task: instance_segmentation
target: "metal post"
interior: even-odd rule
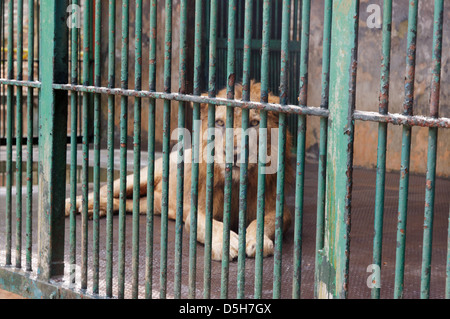
[[[50,0],[41,2],[40,9],[40,27],[46,32],[41,32],[40,70],[41,88],[39,106],[40,110],[39,159],[39,207],[38,216],[39,220],[38,237],[38,278],[46,281],[54,276],[63,275],[64,265],[64,212],[65,208],[66,160],[67,112],[67,91],[53,89],[53,83],[67,83],[68,77],[68,46],[66,16],[66,12],[68,4],[68,0]]]
[[[326,217],[324,232],[324,247],[320,252],[318,270],[318,298],[347,298],[348,287],[350,218],[351,212],[353,151],[354,124],[353,117],[355,101],[359,9],[359,1],[355,0],[351,1],[333,1],[333,16],[331,57],[330,83],[335,83],[330,89],[329,111],[330,109],[327,157],[327,198],[325,211]]]

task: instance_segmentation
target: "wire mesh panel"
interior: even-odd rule
[[[387,293],[396,298],[404,297],[406,274],[406,220],[409,212],[411,139],[413,126],[429,127],[425,203],[420,282],[420,297],[429,298],[432,279],[431,252],[436,202],[448,208],[448,180],[436,178],[436,159],[438,131],[450,128],[450,119],[439,116],[439,96],[441,83],[444,1],[435,0],[429,116],[414,116],[414,83],[419,1],[409,0],[404,107],[403,114],[389,113],[389,97],[392,24],[392,1],[383,1],[382,47],[379,112],[356,110],[356,100],[360,22],[360,1],[324,1],[321,14],[321,83],[312,83],[310,57],[314,26],[313,1],[195,0],[125,0],[1,1],[1,41],[7,59],[2,59],[0,137],[5,137],[5,147],[0,146],[5,158],[5,207],[0,238],[5,241],[0,277],[26,278],[18,270],[23,269],[47,284],[30,292],[10,287],[30,296],[137,298],[346,298],[359,294],[352,291],[352,277],[369,277],[372,284],[367,289],[372,298],[381,298],[380,277],[352,267],[350,259],[364,255],[364,263],[383,269],[386,204],[393,199],[385,196],[392,185],[388,175],[398,184],[394,201],[398,209],[395,236],[395,266],[391,268],[393,286]],[[364,121],[378,124],[377,170],[372,174],[373,205],[359,198],[358,177],[363,171],[353,166],[356,123]],[[400,177],[386,171],[388,124],[402,126],[402,152]],[[307,162],[308,123],[313,117],[319,121],[318,162]],[[36,126],[33,104],[39,91],[39,148],[34,147]],[[354,228],[352,223],[367,206],[374,219]],[[34,150],[38,151],[39,187],[33,191]],[[311,106],[311,86],[320,87],[320,106]],[[362,232],[374,243],[350,242],[350,237]],[[26,142],[26,179],[22,177],[24,157],[22,142]],[[24,63],[25,42],[28,47],[28,65]],[[39,74],[33,60],[39,51]],[[20,22],[27,21],[27,38]],[[26,198],[22,197],[22,185],[26,183]],[[14,185],[13,162],[17,172]]]

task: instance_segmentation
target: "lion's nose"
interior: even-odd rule
[[[234,149],[234,164],[235,166],[239,166],[239,162],[240,158],[239,150],[236,146]]]

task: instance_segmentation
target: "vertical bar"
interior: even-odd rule
[[[167,281],[167,245],[168,233],[167,229],[168,225],[169,182],[169,178],[170,134],[171,100],[164,100],[163,119],[163,159],[162,182],[161,222],[161,248],[160,271],[160,295],[161,299],[166,299]],[[171,52],[172,48],[172,0],[167,0],[165,3],[165,25],[164,72],[164,93],[170,93],[171,89],[171,60],[172,56]]]
[[[114,120],[115,116],[115,99],[113,95],[108,95],[108,117],[107,148],[108,152],[107,165],[107,206],[106,217],[107,217],[106,226],[106,296],[112,297],[112,284],[113,262],[113,201],[114,165],[114,132],[115,124]],[[108,39],[108,88],[115,88],[115,43],[116,37],[115,28],[116,24],[115,20],[116,14],[116,0],[109,0]]]
[[[141,158],[140,154],[141,150],[141,115],[142,101],[140,97],[135,97],[134,110],[134,149],[133,194],[133,209],[132,252],[132,299],[138,299],[139,260],[139,225],[140,203],[140,164]],[[141,68],[142,59],[142,0],[136,0],[135,17],[135,90],[139,92],[142,88],[142,66]]]
[[[78,102],[78,93],[72,91],[70,94],[71,104],[71,140],[70,147],[71,151],[70,176],[70,232],[69,236],[70,272],[71,283],[75,283],[76,250],[76,212],[77,176],[77,142]],[[78,16],[79,12],[78,8],[79,2],[78,0],[72,0],[72,10],[71,15],[72,19],[71,38],[71,85],[78,85],[78,44],[79,40],[78,36],[79,32],[77,27],[72,27],[82,18]]]
[[[214,145],[215,137],[212,131],[215,127],[215,105],[209,103],[208,108],[208,123],[207,156],[206,198],[206,205],[205,209],[206,213],[205,220],[205,248],[204,271],[204,299],[210,299],[211,281],[211,256],[212,240],[213,200],[214,178]],[[216,67],[217,45],[217,13],[218,5],[217,0],[212,0],[210,4],[210,30],[209,34],[210,38],[209,53],[209,80],[208,97],[215,97],[216,93]]]
[[[319,279],[318,274],[319,256],[319,252],[323,250],[324,244],[325,202],[326,204],[326,173],[327,151],[328,127],[328,118],[322,117],[320,120],[320,131],[319,154],[318,169],[317,206],[316,229],[316,241],[315,264],[315,273],[314,294],[315,298],[318,298],[318,285]],[[321,103],[321,109],[328,109],[329,104],[330,70],[331,29],[332,27],[332,0],[326,0],[324,7],[324,25],[322,67],[322,80]]]
[[[429,135],[426,186],[424,222],[423,249],[421,284],[421,299],[429,299],[430,289],[431,263],[434,207],[436,168],[436,159],[438,132],[438,128],[429,128]],[[430,105],[430,117],[439,118],[440,90],[441,78],[442,43],[443,33],[443,24],[444,0],[435,0],[434,22],[432,70],[431,68],[432,75]]]
[[[101,94],[94,94],[94,157],[93,180],[93,193],[94,197],[93,216],[93,294],[98,294],[99,290],[99,256],[100,250],[99,243],[100,227],[99,229],[100,191],[100,122],[101,100]],[[102,7],[101,0],[96,0],[95,4],[94,45],[94,85],[100,87],[101,85],[101,23]]]
[[[300,298],[301,288],[301,273],[302,241],[303,215],[304,182],[305,166],[305,156],[306,136],[307,120],[305,115],[299,115],[297,123],[298,124],[297,135],[297,160],[295,205],[294,248],[294,270],[293,293],[293,298]],[[301,16],[301,41],[300,64],[300,72],[299,103],[301,107],[306,107],[307,103],[309,46],[310,18],[310,1],[302,1]]]
[[[28,155],[27,162],[27,201],[26,205],[27,209],[26,226],[26,271],[32,271],[32,225],[33,179],[33,131],[34,127],[33,122],[34,110],[34,91],[32,88],[28,88],[27,93],[27,151]],[[28,81],[34,81],[34,19],[34,0],[29,0],[28,5],[29,14],[28,33]]]
[[[153,249],[154,215],[154,177],[155,155],[155,99],[150,98],[149,103],[148,132],[148,151],[147,192],[147,209],[146,226],[147,230],[146,237],[146,261],[145,274],[146,298],[148,299],[152,298],[153,272]],[[156,89],[156,51],[157,29],[157,0],[151,0],[150,5],[150,42],[149,65],[149,90],[153,93]]]
[[[83,156],[82,165],[82,204],[81,223],[81,289],[87,289],[88,265],[88,195],[89,173],[89,106],[90,94],[86,93],[83,93],[82,100],[82,152]],[[90,13],[92,5],[91,0],[86,0],[84,7],[83,26],[84,24],[83,41],[83,61],[82,70],[83,68],[82,81],[83,85],[87,86],[89,85],[90,67],[90,56],[91,48],[89,39],[91,26]]]
[[[221,285],[221,299],[228,299],[229,264],[230,248],[230,223],[232,192],[232,179],[234,160],[234,108],[228,105],[226,112],[226,136],[225,155],[226,159],[225,164],[224,206],[223,215],[223,243],[222,262]],[[235,69],[236,55],[235,51],[236,33],[236,0],[228,0],[228,27],[227,66],[227,99],[234,99],[235,93],[235,82],[236,78]]]
[[[378,132],[377,172],[375,203],[374,232],[373,251],[373,264],[377,265],[381,268],[382,244],[384,205],[385,182],[387,135],[387,123],[379,123]],[[383,8],[383,33],[382,56],[380,87],[379,110],[380,114],[387,114],[389,105],[389,89],[390,69],[391,47],[392,2],[392,0],[385,0]],[[376,282],[377,279],[375,275],[372,280],[374,287],[372,290],[372,299],[380,299],[380,292],[379,283]]]
[[[178,142],[177,175],[177,191],[176,200],[177,204],[176,219],[175,258],[175,298],[180,300],[181,296],[182,245],[183,223],[184,199],[184,142],[184,134],[185,122],[186,106],[184,102],[179,102],[178,107],[178,130],[179,128]],[[186,36],[187,30],[187,5],[186,0],[182,0],[180,3],[180,31],[179,72],[179,94],[186,94],[186,68],[187,58],[186,54],[187,46]]]
[[[196,259],[197,255],[197,228],[198,206],[198,187],[199,165],[200,157],[199,159],[201,126],[200,119],[200,103],[193,103],[193,127],[192,136],[193,140],[192,149],[192,158],[191,189],[191,204],[189,224],[190,224],[190,244],[189,254],[190,258],[189,263],[189,299],[195,299],[196,291],[196,269],[197,263]],[[195,5],[195,35],[194,58],[194,90],[193,94],[197,96],[201,95],[201,67],[202,61],[201,57],[202,43],[202,32],[203,28],[202,24],[203,8],[202,0],[196,0]]]
[[[324,240],[326,244],[320,254],[318,267],[319,275],[318,298],[347,298],[348,288],[349,262],[350,243],[349,239],[351,218],[352,177],[353,165],[353,148],[354,128],[353,115],[355,104],[359,15],[359,1],[333,1],[331,61],[330,82],[336,85],[330,86],[330,117],[327,157],[327,187],[326,216]]]
[[[119,237],[118,250],[119,254],[118,269],[118,286],[119,288],[118,295],[119,300],[124,298],[125,279],[125,266],[126,216],[126,204],[127,196],[126,192],[127,172],[127,155],[128,105],[128,98],[122,95],[121,100],[120,127],[120,183],[119,206]],[[121,52],[121,89],[128,89],[128,69],[129,31],[129,0],[124,0],[122,3],[122,36],[121,41],[122,45]]]
[[[22,106],[23,91],[21,87],[16,87],[16,118],[17,122],[16,127],[16,268],[21,268],[22,260],[22,185],[22,150],[23,128],[23,104]],[[23,80],[23,4],[23,0],[19,0],[17,3],[17,75],[16,77],[18,81]]]
[[[241,141],[241,147],[240,178],[239,203],[239,239],[238,262],[237,299],[243,299],[245,296],[245,272],[246,250],[246,238],[247,216],[247,192],[248,174],[249,140],[248,134],[242,134]],[[253,21],[253,0],[245,0],[245,7],[244,40],[243,65],[243,78],[242,101],[250,101],[250,88],[251,78],[250,74],[251,64],[251,45]],[[242,132],[247,132],[249,125],[249,109],[242,109],[242,125],[241,123]]]
[[[411,138],[411,126],[404,125],[402,135],[402,150],[400,176],[399,189],[399,197],[397,235],[395,274],[394,295],[395,300],[403,298],[404,272],[406,231],[409,173]],[[416,49],[417,21],[418,9],[418,0],[410,0],[409,5],[409,11],[407,45],[406,72],[405,81],[405,98],[403,107],[404,109],[403,115],[413,116],[414,90],[415,71]]]
[[[274,266],[273,295],[274,299],[279,299],[281,294],[282,274],[282,253],[283,231],[284,199],[285,164],[286,142],[286,128],[287,124],[286,113],[279,113],[279,129],[278,152],[277,186],[276,201],[276,221],[274,249]],[[288,47],[290,28],[290,12],[291,0],[284,0],[282,4],[281,56],[280,83],[280,103],[282,106],[288,104],[289,89],[288,85],[289,73],[289,47]]]
[[[6,228],[5,232],[6,240],[6,245],[5,249],[6,253],[5,262],[6,266],[11,266],[12,242],[12,178],[13,174],[12,169],[12,148],[13,142],[12,138],[13,126],[13,87],[9,84],[7,87],[7,102],[6,133],[7,143],[6,178],[6,211],[5,222]],[[14,16],[12,13],[14,9],[14,4],[13,0],[10,0],[8,6],[9,17],[8,20],[8,52],[7,59],[7,79],[14,79],[14,67],[13,54],[14,42],[13,38],[14,30]]]
[[[54,90],[53,83],[62,84],[67,83],[68,75],[67,67],[68,63],[68,46],[66,16],[68,0],[49,0],[40,3],[40,27],[46,32],[40,32],[40,77],[41,81],[39,113],[40,118],[39,143],[39,158],[40,168],[39,173],[38,226],[38,268],[37,272],[39,280],[48,281],[52,276],[64,275],[64,223],[66,171],[67,104],[67,92]]]
[[[257,232],[256,245],[255,268],[255,299],[261,299],[262,295],[263,273],[263,253],[264,231],[265,194],[265,168],[267,148],[267,111],[261,109],[260,114],[260,131],[259,138],[258,175],[257,198]],[[261,66],[261,103],[268,103],[269,69],[270,46],[271,16],[271,5],[272,1],[264,0],[263,5],[263,20]]]

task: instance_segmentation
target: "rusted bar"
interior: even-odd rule
[[[381,268],[382,245],[384,206],[385,183],[386,161],[387,133],[387,128],[388,124],[384,122],[380,122],[378,126],[378,139],[377,162],[377,174],[375,200],[374,225],[373,256],[373,263]],[[379,113],[385,115],[388,113],[389,101],[389,94],[391,54],[392,6],[392,0],[386,0],[383,6],[384,11],[383,28],[382,61],[381,68],[379,106]],[[380,296],[380,290],[377,276],[374,276],[372,280],[374,287],[372,290],[372,298],[377,300]]]
[[[93,269],[92,288],[93,294],[99,294],[100,254],[100,225],[99,221],[100,207],[100,122],[101,94],[94,94],[94,141],[93,145],[94,149],[93,185],[93,193],[94,197],[93,210],[93,248],[92,252],[93,258]],[[102,7],[101,0],[96,0],[94,4],[95,7],[94,12],[94,27],[95,31],[94,38],[94,86],[101,86],[101,17]]]
[[[134,127],[133,148],[134,152],[133,167],[133,204],[132,227],[132,299],[138,299],[139,277],[139,235],[140,227],[139,223],[140,213],[140,204],[141,196],[140,191],[141,157],[141,122],[142,102],[141,98],[136,97],[134,103]],[[142,40],[143,0],[136,0],[135,5],[136,6],[135,11],[135,90],[142,90]]]
[[[415,115],[417,116],[402,114],[391,114],[393,113],[384,114],[373,112],[356,110],[353,116],[355,120],[367,121],[392,124],[395,125],[406,126],[415,127],[413,126],[421,127],[425,127],[432,128],[430,127],[443,128],[450,129],[450,118],[441,117],[439,118],[421,116]]]
[[[154,99],[150,98],[149,103],[148,128],[148,158],[147,162],[148,166],[147,181],[147,194],[146,239],[146,255],[145,278],[145,295],[147,299],[152,298],[153,274],[153,256],[154,210],[154,197],[155,149],[155,118],[156,104]],[[156,87],[156,51],[157,29],[157,0],[150,0],[150,35],[149,70],[149,90],[154,91]]]
[[[54,276],[64,275],[64,239],[65,235],[64,222],[66,174],[67,112],[67,92],[62,92],[54,89],[52,85],[56,83],[67,83],[68,75],[68,51],[67,26],[65,18],[68,4],[68,0],[49,0],[40,2],[40,26],[47,31],[40,33],[40,78],[42,83],[39,100],[39,158],[40,168],[39,172],[38,223],[38,278],[43,281],[47,281]]]
[[[185,102],[180,101],[178,105],[178,128],[180,131],[178,138],[178,145],[179,145],[177,161],[177,188],[176,201],[177,203],[176,218],[175,257],[175,283],[174,295],[176,299],[181,299],[181,293],[182,244],[183,226],[184,196],[184,158],[185,148],[184,133],[182,129],[185,129],[186,106]],[[179,92],[182,94],[186,94],[186,90],[187,40],[187,0],[180,0],[180,32],[179,43],[180,47],[179,52]]]
[[[123,300],[125,292],[125,272],[126,264],[125,260],[126,240],[126,204],[127,196],[126,192],[127,182],[127,148],[128,126],[128,100],[126,96],[122,96],[120,103],[120,181],[119,204],[119,210],[118,259],[118,298]],[[121,89],[128,89],[129,74],[128,76],[129,55],[129,12],[130,8],[129,0],[124,0],[122,3],[122,23],[121,46]]]
[[[82,99],[82,179],[82,196],[81,229],[81,289],[87,289],[88,275],[88,212],[88,195],[89,173],[89,118],[90,96],[89,92],[83,92]],[[83,58],[82,67],[83,85],[89,85],[90,68],[91,42],[90,44],[91,23],[90,14],[92,5],[91,0],[87,0],[84,2],[83,31]]]
[[[408,190],[409,186],[410,158],[412,127],[408,125],[404,125],[402,133],[402,149],[399,188],[398,218],[395,272],[394,298],[399,299],[403,298],[405,255],[406,229],[407,219]],[[416,55],[418,4],[419,6],[419,0],[409,0],[409,7],[408,28],[407,45],[406,67],[405,84],[405,94],[403,108],[404,115],[408,116],[412,116],[413,112]]]
[[[438,144],[438,128],[431,128],[429,130],[426,184],[425,197],[424,225],[422,261],[421,288],[421,299],[428,299],[430,296],[431,261],[432,253],[432,246],[434,211],[435,190],[436,176],[436,159]],[[435,0],[433,40],[432,66],[431,71],[432,75],[430,101],[430,116],[436,119],[439,115],[441,77],[442,47],[444,2],[443,0]]]
[[[233,129],[234,127],[234,107],[227,107],[226,116],[226,152],[225,175],[224,198],[223,221],[223,240],[221,286],[221,299],[228,299],[229,263],[230,239],[230,222],[232,194],[232,179],[234,143]],[[233,100],[235,95],[236,67],[235,69],[236,57],[235,51],[236,29],[236,0],[228,0],[228,33],[227,64],[227,98]]]
[[[169,173],[170,167],[169,163],[170,141],[170,128],[171,104],[169,100],[165,100],[163,108],[163,139],[162,143],[163,153],[162,183],[161,206],[161,242],[160,275],[160,298],[165,300],[167,292],[167,251],[168,229],[169,184]],[[165,18],[164,63],[164,92],[169,93],[171,90],[172,42],[172,0],[165,0]]]
[[[74,91],[106,94],[111,95],[152,98],[156,99],[180,101],[190,102],[203,104],[220,105],[238,107],[245,109],[254,109],[295,114],[313,115],[314,116],[327,117],[329,113],[328,111],[317,107],[307,106],[309,107],[300,107],[297,105],[290,105],[290,104],[282,106],[280,104],[249,101],[230,100],[223,98],[217,97],[197,96],[187,95],[176,93],[159,92],[143,91],[127,90],[116,88],[112,89],[104,87],[103,88],[99,88],[92,86],[85,86],[79,85],[75,86],[68,84],[63,85],[59,84],[55,84],[54,87],[56,89]]]
[[[205,104],[221,105],[237,107],[244,109],[254,109],[293,114],[298,114],[322,117],[329,117],[329,110],[319,107],[311,106],[301,107],[289,104],[283,106],[279,104],[240,100],[228,100],[223,98],[215,97],[184,95],[185,94],[144,91],[126,90],[115,88],[110,88],[78,85],[62,84],[53,84],[54,89],[61,90],[96,93],[111,95],[137,97],[135,96],[167,100],[181,101]],[[395,113],[382,114],[375,112],[355,110],[353,116],[353,120],[376,122],[384,122],[395,125],[403,125],[423,127],[427,127],[450,128],[450,118],[443,117],[435,118],[423,116],[399,114]],[[16,81],[8,81],[0,80],[1,85],[3,81],[6,84],[10,83],[14,84]],[[34,87],[40,87],[37,82]]]
[[[325,246],[319,251],[318,266],[318,298],[334,298],[343,299],[348,297],[350,242],[349,238],[351,222],[351,207],[352,191],[354,126],[353,117],[355,106],[359,20],[359,0],[350,1],[333,1],[332,29],[330,83],[336,83],[330,87],[330,95],[329,108],[330,112],[327,157],[327,182],[324,236]]]

